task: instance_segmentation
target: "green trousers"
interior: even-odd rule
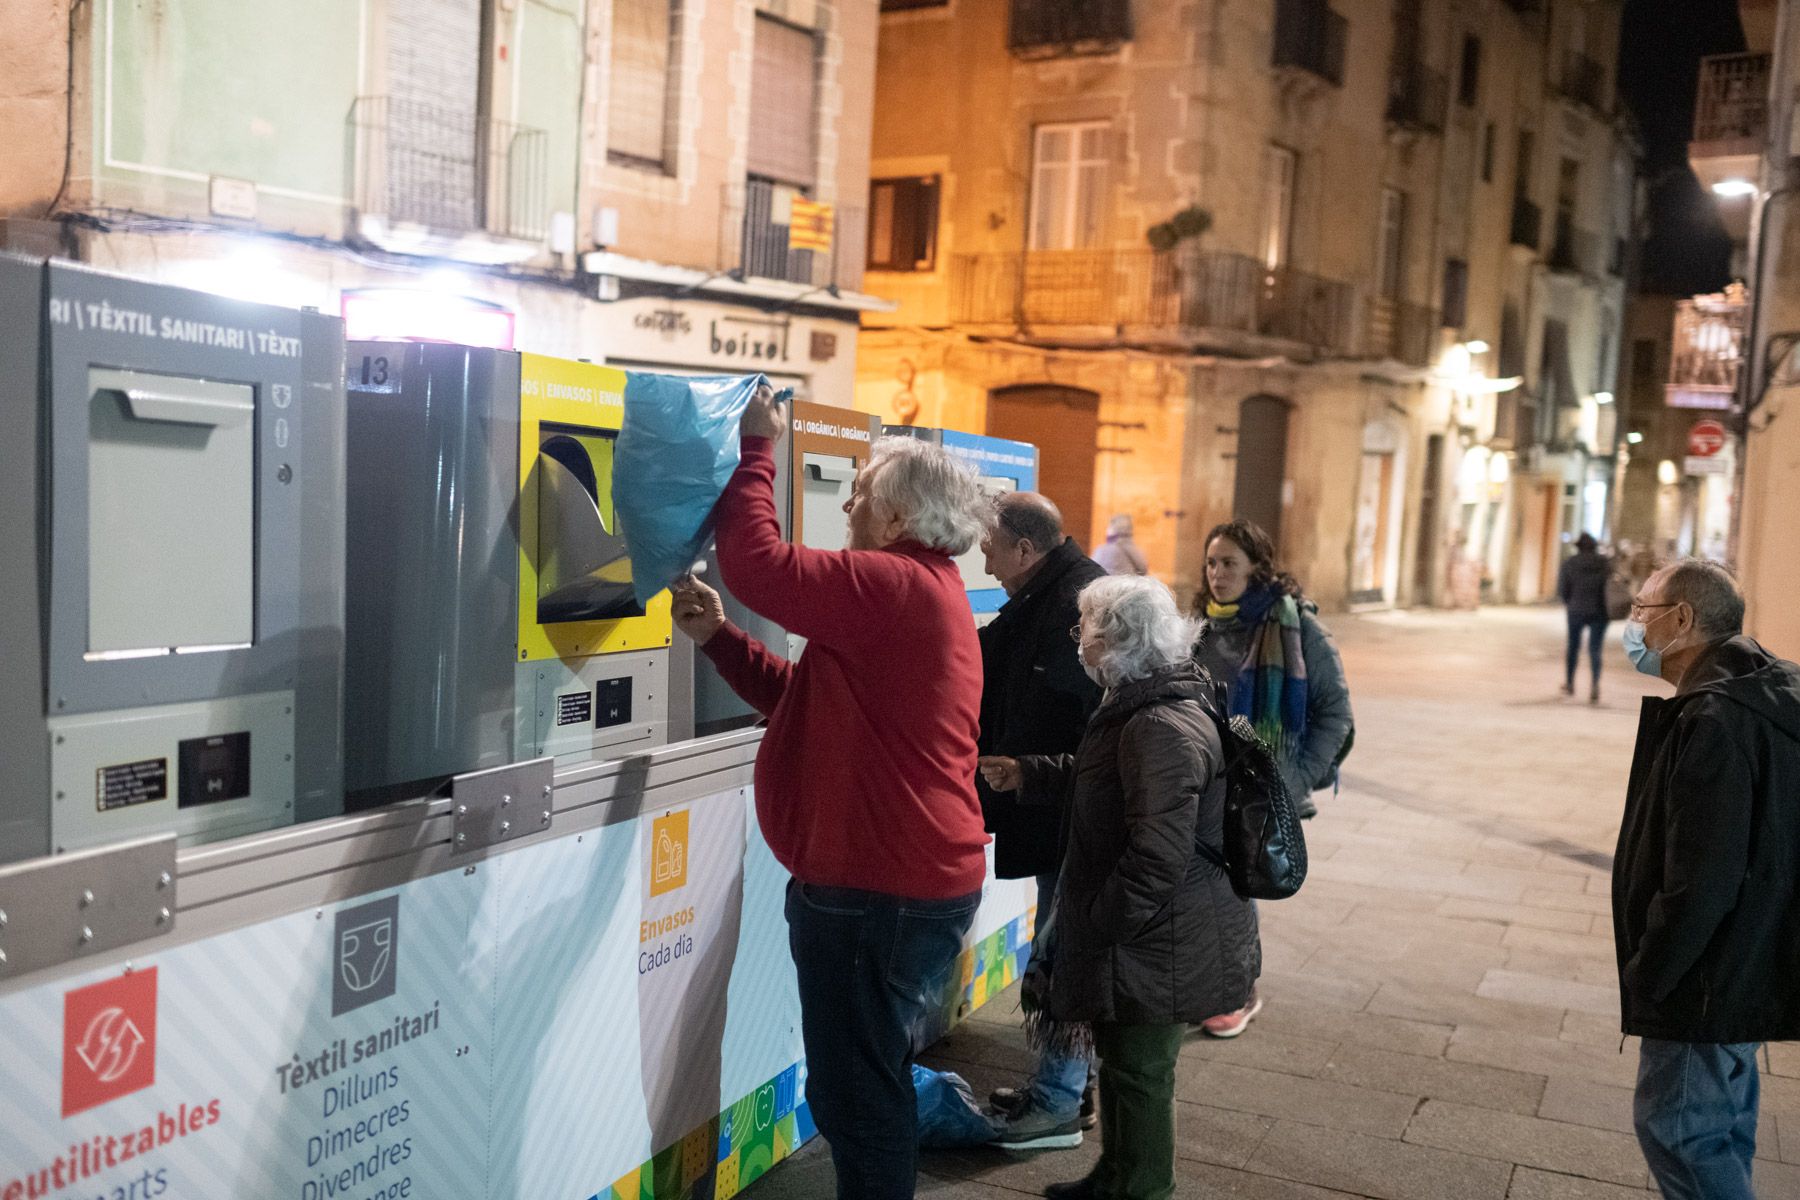
[[[1108,1200],[1169,1200],[1175,1193],[1175,1068],[1187,1025],[1135,1025],[1103,1022],[1095,1024],[1102,1153],[1093,1175],[1097,1195]]]

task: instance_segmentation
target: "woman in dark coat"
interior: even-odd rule
[[[1081,624],[1075,628],[1083,666],[1106,691],[1075,755],[981,759],[981,770],[992,788],[1044,799],[1067,794],[1066,850],[1055,905],[1056,948],[1048,1006],[1057,1022],[1090,1024],[1098,1057],[1103,1155],[1090,1177],[1049,1189],[1048,1197],[1164,1200],[1174,1194],[1174,1090],[1176,1061],[1188,1024],[1243,1005],[1261,968],[1255,912],[1196,846],[1200,840],[1221,848],[1224,792],[1219,734],[1201,703],[1211,687],[1189,656],[1193,630],[1165,586],[1151,578],[1119,576],[1094,581],[1080,595]]]

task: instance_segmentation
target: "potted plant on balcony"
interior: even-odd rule
[[[1200,237],[1209,229],[1212,222],[1210,211],[1193,204],[1177,213],[1167,221],[1151,226],[1147,231],[1147,239],[1152,249],[1160,253],[1166,253],[1176,248],[1181,242]]]

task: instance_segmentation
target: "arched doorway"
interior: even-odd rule
[[[1285,487],[1289,413],[1288,401],[1276,396],[1261,394],[1246,398],[1240,405],[1233,516],[1248,519],[1266,530],[1279,550],[1281,544],[1283,502]]]
[[[1023,385],[995,389],[989,395],[986,432],[992,436],[1032,443],[1039,448],[1038,489],[1061,509],[1066,533],[1075,538],[1084,550],[1092,550],[1093,500],[1097,440],[1099,395],[1092,391],[1055,385]]]

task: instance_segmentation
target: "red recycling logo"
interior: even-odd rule
[[[157,969],[147,968],[65,993],[62,1116],[68,1118],[154,1084],[157,1001]]]

